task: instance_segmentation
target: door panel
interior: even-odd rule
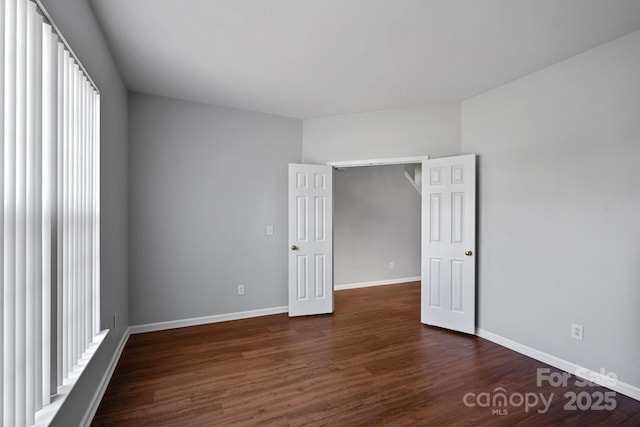
[[[329,313],[333,312],[332,218],[333,214],[332,177],[332,166],[289,164],[289,316],[296,316]]]
[[[422,257],[422,288],[421,315],[422,323],[446,328],[471,334],[475,334],[475,226],[476,204],[476,160],[475,155],[460,156],[427,160],[423,162]]]

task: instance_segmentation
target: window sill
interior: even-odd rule
[[[80,377],[86,367],[104,340],[110,330],[106,329],[97,334],[86,352],[82,356],[79,362],[69,374],[69,378],[64,381],[63,385],[58,387],[57,394],[51,397],[51,403],[36,413],[36,421],[33,427],[45,427],[50,425],[56,415]]]

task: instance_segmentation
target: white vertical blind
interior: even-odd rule
[[[91,178],[93,182],[92,226],[93,246],[92,258],[93,274],[92,281],[93,296],[92,300],[93,304],[92,335],[97,335],[100,331],[100,291],[101,287],[100,238],[100,221],[101,216],[100,193],[100,134],[101,130],[100,125],[101,110],[100,95],[98,91],[92,91],[92,116],[93,130],[91,147],[93,151],[92,162],[92,171]]]
[[[42,331],[42,349],[52,348],[53,325],[52,318],[56,311],[52,306],[53,302],[52,295],[57,282],[56,256],[57,250],[56,210],[57,202],[57,176],[56,165],[57,161],[58,125],[57,113],[58,105],[58,41],[50,25],[44,23],[42,42],[43,52],[42,63],[43,67],[42,96],[42,202],[43,209],[42,224],[42,309],[41,323]],[[51,377],[58,373],[51,369],[57,358],[57,351],[43,351],[41,364],[42,368],[42,390],[41,394],[42,406],[49,405],[52,391],[57,389],[51,385],[57,383],[57,379]]]
[[[15,197],[15,225],[16,231],[15,244],[16,268],[14,289],[15,293],[15,307],[14,311],[15,321],[14,369],[16,374],[13,404],[15,408],[15,426],[26,425],[25,389],[26,380],[25,349],[26,345],[25,334],[26,282],[26,222],[27,218],[26,205],[26,136],[27,88],[26,67],[28,50],[27,41],[27,0],[18,0],[17,4],[16,25],[17,42],[16,59],[16,154]]]
[[[58,43],[57,50],[58,77],[57,86],[57,138],[56,145],[53,149],[57,151],[55,164],[56,168],[56,197],[52,197],[56,206],[52,206],[52,210],[57,213],[53,227],[57,240],[56,245],[51,247],[56,255],[54,265],[56,270],[55,283],[52,283],[52,292],[55,292],[55,305],[51,305],[55,312],[55,317],[56,329],[55,339],[57,351],[55,353],[55,378],[52,378],[52,391],[62,384],[63,372],[63,347],[61,343],[65,332],[64,314],[62,309],[64,295],[62,291],[64,268],[63,230],[64,218],[62,214],[64,208],[63,201],[63,183],[64,153],[63,144],[64,140],[65,120],[64,110],[65,102],[64,96],[65,92],[65,64],[64,57],[65,51],[63,43]]]
[[[41,105],[42,57],[41,42],[43,21],[34,3],[27,2],[27,17],[26,94],[26,198],[26,251],[25,272],[26,282],[25,291],[24,330],[22,334],[25,340],[25,396],[24,409],[26,416],[26,425],[32,425],[35,420],[35,407],[41,408],[40,393],[34,390],[41,388],[41,372],[38,361],[42,359],[36,354],[42,351],[40,322],[42,313],[41,297],[42,277],[41,217],[42,213],[41,198],[42,167],[41,162]]]
[[[62,240],[61,248],[62,252],[60,257],[62,274],[62,279],[59,285],[59,291],[64,296],[59,308],[62,318],[62,332],[59,338],[59,344],[62,348],[62,356],[60,362],[62,366],[62,372],[57,384],[62,385],[63,378],[67,378],[69,373],[68,359],[70,361],[70,343],[71,329],[69,321],[71,314],[69,309],[62,309],[70,306],[69,284],[70,280],[70,238],[69,193],[68,187],[70,170],[69,155],[70,129],[70,116],[69,99],[70,95],[69,72],[69,52],[65,50],[63,54],[64,69],[63,94],[63,108],[62,113],[63,127],[63,139],[59,143],[59,148],[63,153],[60,171],[61,176],[60,181],[60,209]]]
[[[4,355],[4,351],[5,323],[4,317],[5,311],[4,302],[5,298],[4,296],[6,289],[4,285],[5,276],[4,261],[5,233],[5,202],[4,198],[5,152],[5,114],[4,110],[6,101],[5,94],[5,22],[5,10],[7,6],[3,3],[0,9],[0,113],[0,133],[2,140],[0,147],[0,204],[2,204],[2,209],[0,209],[0,240],[3,240],[0,244],[0,275],[3,285],[0,291],[0,354]],[[0,420],[4,420],[4,390],[5,392],[4,356],[0,362],[0,379],[3,385],[0,388]]]
[[[99,331],[99,95],[92,82],[35,3],[30,0],[0,0],[0,134],[2,138],[0,149],[0,233],[3,242],[0,248],[0,347],[2,351],[0,401],[0,418],[3,426],[32,426],[38,411],[50,404],[58,386],[65,384]]]
[[[6,0],[4,6],[4,62],[3,143],[3,269],[3,396],[2,412],[3,416],[3,425],[11,425],[11,421],[15,419],[15,407],[12,396],[15,392],[15,264],[16,257],[15,250],[16,231],[15,226],[16,209],[15,200],[15,178],[16,114],[16,0]]]

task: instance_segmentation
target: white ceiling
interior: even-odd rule
[[[300,118],[306,118],[429,104],[457,102],[503,84],[640,28],[640,1],[636,0],[91,0],[128,88],[133,91]]]

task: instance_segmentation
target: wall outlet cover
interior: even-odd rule
[[[584,331],[583,325],[573,323],[571,327],[571,337],[577,340],[582,341],[583,339],[583,329]]]

